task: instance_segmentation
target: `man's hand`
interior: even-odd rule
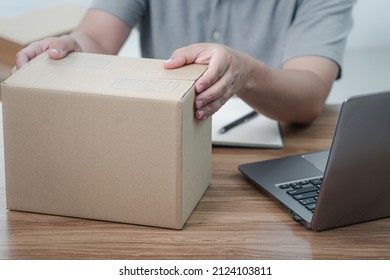
[[[214,113],[235,94],[251,106],[257,111],[271,118],[284,122],[292,123],[309,124],[317,117],[321,110],[339,70],[338,65],[327,58],[315,56],[306,56],[296,57],[286,61],[281,68],[273,68],[246,54],[223,45],[200,43],[179,49],[174,52],[169,60],[164,63],[164,68],[173,69],[190,63],[207,64],[208,68],[195,84],[197,95],[195,99],[195,118],[199,120],[205,119]]]
[[[244,65],[240,60],[237,52],[230,48],[223,45],[202,43],[195,44],[179,49],[174,52],[169,60],[164,63],[164,67],[168,69],[172,69],[180,67],[184,65],[193,63],[202,64],[207,64],[208,68],[205,73],[201,76],[195,84],[195,88],[197,93],[194,104],[195,110],[195,118],[199,120],[204,120],[213,114],[233,96],[243,85],[247,70]]]
[[[24,65],[34,58],[46,51],[48,51],[49,57],[53,59],[60,59],[66,56],[69,52],[78,51],[82,51],[81,47],[73,37],[68,35],[66,35],[59,37],[51,37],[40,41],[34,42],[17,53],[16,58],[16,64],[11,71],[11,73],[14,73]]]

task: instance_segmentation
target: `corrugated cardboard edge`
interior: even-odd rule
[[[195,90],[194,86],[189,93],[184,97],[182,102],[183,104],[182,109],[184,113],[182,119],[182,145],[183,149],[182,160],[182,183],[181,181],[182,189],[182,206],[181,204],[182,212],[181,223],[183,227],[187,220],[206,191],[211,181],[211,152],[212,147],[211,138],[211,117],[203,121],[199,121],[194,118],[194,106]],[[192,170],[195,168],[199,169],[196,171]],[[203,176],[199,176],[199,174],[204,174]]]
[[[212,145],[211,138],[211,117],[203,121],[196,120],[194,116],[194,100],[196,95],[195,88],[195,82],[207,69],[207,65],[193,64],[189,64],[184,67],[175,69],[175,71],[179,71],[182,78],[193,81],[193,85],[189,91],[184,95],[181,101],[182,126],[180,130],[182,132],[181,137],[182,152],[180,160],[181,171],[178,179],[181,181],[176,185],[182,187],[178,190],[178,194],[181,194],[181,199],[178,199],[178,209],[182,209],[180,218],[179,216],[176,229],[182,229],[202,197],[209,187],[211,180]],[[174,79],[176,74],[168,70],[160,73],[158,77],[166,79]],[[194,168],[198,169],[194,173]],[[198,175],[203,173],[203,177]],[[195,80],[194,73],[197,77]]]

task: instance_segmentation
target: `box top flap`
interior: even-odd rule
[[[78,24],[85,13],[87,9],[81,5],[71,4],[65,4],[61,5],[58,5],[34,11],[18,16],[11,18],[2,20],[0,26],[0,37],[4,38],[13,42],[24,46],[30,43],[47,37],[59,35],[71,32]]]
[[[207,66],[194,64],[189,65],[176,69],[168,70],[163,68],[163,60],[124,57],[105,55],[82,53],[71,53],[66,57],[60,60],[53,60],[48,57],[46,52],[31,61],[5,81],[5,85],[14,86],[47,89],[55,91],[91,94],[165,100],[180,100],[193,85],[196,80],[205,70]]]

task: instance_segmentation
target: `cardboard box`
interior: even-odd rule
[[[78,24],[86,11],[85,7],[78,5],[64,4],[62,5],[52,6],[42,9],[30,12],[13,18],[5,19],[0,21],[0,62],[6,64],[11,67],[15,66],[15,57],[17,53],[26,46],[33,42],[52,36],[57,36],[70,33]]]
[[[18,210],[179,229],[183,226],[209,185],[211,176],[211,120],[201,121],[194,120],[194,82],[205,70],[205,65],[190,65],[174,70],[165,70],[159,60],[77,53],[73,53],[61,60],[51,60],[43,53],[2,83],[6,190],[7,207],[11,210]]]

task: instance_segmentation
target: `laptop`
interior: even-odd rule
[[[289,210],[294,220],[315,231],[320,231],[382,218],[390,216],[390,91],[371,94],[354,96],[343,102],[339,116],[334,136],[330,150],[295,155],[287,157],[238,165],[238,169],[259,188],[278,201]]]

